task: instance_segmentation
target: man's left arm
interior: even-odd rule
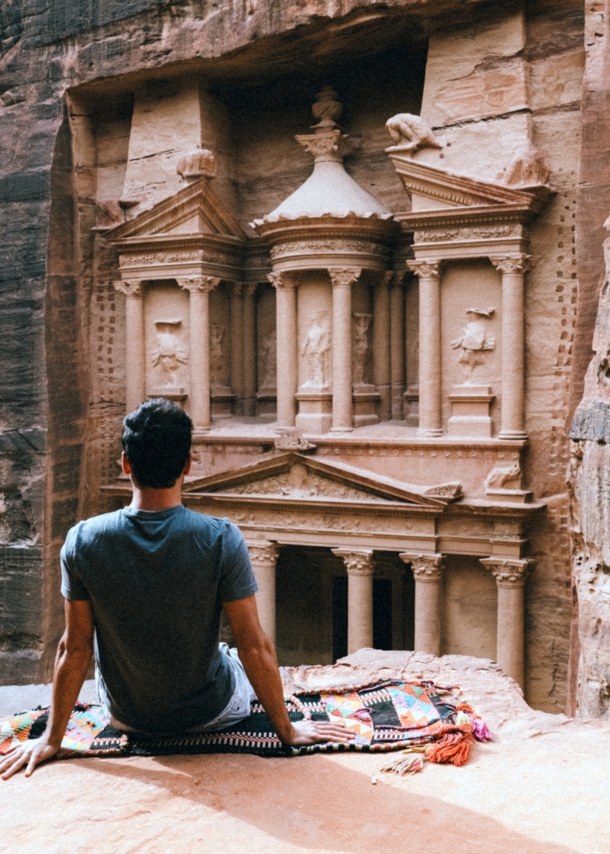
[[[0,777],[7,779],[24,766],[26,766],[25,776],[29,776],[37,765],[58,753],[75,703],[85,678],[92,654],[93,646],[94,621],[90,602],[86,600],[65,600],[66,628],[58,647],[55,663],[52,704],[48,724],[42,736],[37,739],[31,739],[13,749],[0,762]]]

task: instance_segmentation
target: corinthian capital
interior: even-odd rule
[[[250,555],[251,561],[254,567],[275,567],[279,551],[279,546],[275,543],[262,540],[245,541]]]
[[[348,575],[369,576],[374,576],[373,551],[364,549],[360,550],[346,549],[333,549],[332,553],[337,556],[342,558],[346,566]]]
[[[217,277],[207,276],[194,276],[192,277],[180,278],[176,280],[180,287],[187,290],[192,293],[208,293],[211,291],[220,283],[221,279]]]
[[[407,261],[407,266],[420,278],[439,278],[440,274],[440,260],[423,260],[411,260]]]
[[[493,558],[483,559],[480,562],[486,569],[490,570],[496,581],[497,587],[512,588],[519,588],[525,585],[526,579],[532,565],[532,561],[525,559],[505,559]]]
[[[268,279],[274,288],[279,289],[288,289],[297,287],[299,283],[298,277],[295,273],[283,272],[275,272],[266,275]]]
[[[533,268],[537,262],[538,258],[524,254],[510,256],[494,256],[489,258],[491,262],[500,272],[508,274],[524,274]]]
[[[443,555],[439,554],[423,554],[415,555],[403,553],[398,556],[406,563],[409,563],[415,579],[417,582],[428,583],[437,583],[441,580],[444,567]]]
[[[358,280],[361,272],[361,268],[329,268],[328,271],[331,281],[332,287],[348,287]]]
[[[129,297],[141,297],[143,292],[142,283],[136,280],[127,281],[123,280],[114,281],[114,288]]]

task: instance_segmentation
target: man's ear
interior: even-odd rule
[[[124,450],[121,455],[121,465],[123,474],[130,476],[132,472],[131,467],[128,458]]]
[[[192,466],[193,458],[192,452],[189,452],[183,471],[183,473],[185,476],[189,474]]]

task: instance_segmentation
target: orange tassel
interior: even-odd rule
[[[447,724],[442,727],[441,731],[443,735],[438,741],[426,747],[425,752],[426,758],[435,763],[451,763],[459,767],[467,762],[470,752],[470,744],[475,742],[472,733],[472,728],[470,724],[456,725]]]

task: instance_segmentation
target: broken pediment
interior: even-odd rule
[[[122,245],[154,238],[178,236],[215,235],[245,242],[246,236],[239,224],[213,190],[205,177],[191,183],[170,197],[141,212],[131,219],[112,228],[104,230],[104,237],[113,244]]]
[[[409,153],[395,147],[387,150],[393,164],[407,192],[412,198],[414,211],[488,207],[505,207],[511,210],[519,210],[536,213],[541,210],[550,192],[547,186],[541,185],[526,189],[511,187],[504,184],[478,180],[464,175],[455,174],[443,169],[414,160]]]
[[[354,502],[404,503],[432,508],[443,506],[461,497],[461,487],[457,483],[426,486],[418,486],[343,464],[325,461],[295,453],[286,453],[261,462],[231,471],[192,480],[184,485],[185,492],[213,494],[227,496],[263,496],[267,499],[308,500]]]

